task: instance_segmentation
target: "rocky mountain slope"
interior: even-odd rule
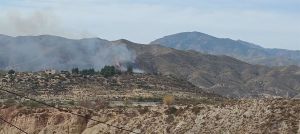
[[[188,81],[200,88],[206,91],[229,97],[265,97],[272,96],[287,97],[291,98],[299,96],[300,90],[300,70],[298,66],[280,67],[268,67],[256,65],[252,65],[227,56],[217,56],[201,53],[194,51],[188,51],[178,50],[157,45],[146,45],[134,43],[126,40],[121,40],[112,42],[96,38],[76,40],[53,36],[44,35],[42,36],[28,36],[18,37],[0,36],[0,69],[13,69],[21,71],[34,71],[47,69],[70,70],[74,67],[85,68],[92,68],[99,69],[106,65],[114,65],[122,68],[129,64],[133,65],[134,70],[140,70],[139,72],[171,76]],[[252,47],[257,49],[257,46]]]
[[[137,57],[135,62],[139,67],[147,72],[157,72],[166,75],[171,75],[188,80],[195,85],[204,89],[209,92],[213,92],[220,95],[232,97],[263,97],[270,96],[293,97],[299,94],[300,68],[296,66],[282,67],[273,68],[262,66],[249,64],[227,56],[217,56],[205,54],[193,51],[182,51],[170,48],[162,47],[158,45],[145,45],[133,43],[125,40],[120,40],[114,43],[121,44],[127,44],[128,48],[136,51]]]
[[[183,32],[185,33],[180,33],[163,37],[150,43],[153,44],[160,44],[164,46],[181,50],[194,50],[199,52],[217,55],[225,55],[229,56],[254,64],[258,64],[270,66],[277,66],[296,65],[300,65],[300,51],[296,51],[280,49],[270,49],[264,48],[254,44],[239,40],[234,40],[226,38],[219,38],[208,35],[203,33],[197,32]]]

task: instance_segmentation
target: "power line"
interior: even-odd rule
[[[136,134],[140,134],[140,133],[132,131],[133,130],[125,129],[125,128],[113,125],[97,120],[90,118],[86,116],[84,116],[80,114],[78,114],[71,112],[68,111],[54,106],[41,101],[40,101],[30,98],[29,97],[18,94],[4,89],[2,88],[0,88],[0,90],[6,92],[20,97],[23,98],[39,103],[48,107],[50,107],[58,110],[61,111],[72,114],[73,115],[78,116],[84,118],[88,120],[91,120],[99,123],[104,124],[108,126],[112,127],[125,131],[130,132]]]
[[[18,127],[7,121],[0,116],[0,120],[1,120],[6,123],[10,125],[11,126],[12,126],[20,131],[25,134],[30,134],[28,133],[24,130]]]

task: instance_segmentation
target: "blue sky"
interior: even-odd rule
[[[300,50],[300,15],[300,0],[0,0],[0,33],[14,36],[21,35],[30,35],[49,34],[63,36],[71,38],[98,37],[110,40],[125,38],[136,42],[147,43],[155,39],[163,36],[180,32],[191,31],[197,31],[224,38],[240,39],[261,45],[268,48],[280,48]]]

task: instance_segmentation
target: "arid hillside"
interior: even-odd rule
[[[300,68],[296,66],[278,67],[269,67],[257,65],[252,65],[227,56],[220,56],[205,54],[199,52],[178,50],[157,45],[151,45],[139,44],[124,40],[113,41],[113,42],[97,38],[90,38],[77,40],[64,38],[55,36],[44,35],[42,36],[22,36],[16,37],[0,36],[0,46],[1,50],[5,50],[0,55],[0,68],[6,70],[13,69],[19,71],[39,71],[45,69],[70,70],[75,67],[82,69],[91,68],[100,69],[106,65],[116,65],[125,68],[129,64],[133,66],[135,71],[140,72],[169,76],[188,81],[202,90],[227,97],[242,98],[252,98],[277,97],[294,98],[300,96]],[[28,50],[36,50],[32,52]]]
[[[269,67],[257,65],[252,65],[227,56],[219,56],[204,54],[194,51],[185,51],[168,48],[157,45],[148,45],[138,44],[125,40],[120,40],[115,42],[115,44],[127,44],[128,48],[135,51],[137,55],[135,63],[142,69],[148,72],[156,73],[164,75],[170,75],[187,80],[193,84],[209,92],[215,93],[223,96],[230,97],[244,98],[253,97],[280,97],[295,98],[300,92],[300,68],[296,66],[278,67]]]
[[[239,101],[235,101],[219,104],[221,105],[206,104],[175,106],[170,107],[164,106],[138,107],[123,107],[105,108],[97,111],[93,110],[73,109],[69,111],[83,115],[89,118],[83,118],[64,112],[49,108],[28,108],[20,106],[18,107],[8,107],[2,106],[0,111],[2,117],[32,134],[51,134],[55,133],[64,134],[97,134],[101,133],[122,134],[129,134],[129,132],[105,125],[106,124],[117,126],[137,133],[148,134],[183,134],[208,133],[212,134],[229,133],[274,133],[295,134],[300,132],[299,125],[300,110],[299,101],[283,100],[243,100]],[[8,125],[1,122],[0,127],[0,133],[6,134],[10,133],[21,134],[18,130]],[[104,123],[101,123],[90,120],[91,118]]]
[[[207,92],[182,79],[165,75],[141,74],[131,74],[125,73],[106,78],[99,74],[91,75],[85,75],[66,73],[45,74],[45,72],[27,73],[22,73],[18,72],[14,74],[1,73],[1,89],[0,102],[1,110],[0,133],[7,134],[21,134],[21,131],[4,122],[4,120],[18,127],[24,131],[31,134],[51,134],[55,133],[64,134],[97,134],[101,133],[122,134],[136,133],[147,134],[159,134],[163,133],[170,134],[221,133],[296,133],[300,132],[299,126],[300,114],[300,104],[298,100],[274,99],[244,99],[238,100],[226,98],[213,94]],[[9,92],[18,93],[16,95]]]
[[[19,73],[2,75],[1,82],[1,89],[30,97],[37,100],[45,102],[52,105],[72,108],[75,106],[97,109],[112,106],[137,105],[154,105],[163,104],[163,96],[172,96],[176,98],[176,104],[184,104],[199,103],[202,101],[208,102],[220,101],[224,98],[214,94],[208,93],[188,82],[184,80],[169,76],[145,74],[126,74],[126,73],[106,78],[99,74],[91,75],[86,75],[66,73],[47,74],[43,72],[39,72],[35,73]],[[40,106],[41,105],[15,95],[1,90],[0,98],[1,102],[5,104],[11,105]]]

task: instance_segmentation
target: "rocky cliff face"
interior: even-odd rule
[[[102,109],[98,111],[85,110],[81,109],[70,109],[71,112],[77,113],[85,116],[94,119],[113,125],[121,127],[141,133],[167,133],[174,134],[215,133],[215,134],[222,133],[284,133],[288,134],[295,133],[299,133],[300,109],[299,101],[293,100],[241,100],[239,101],[230,101],[217,105],[202,104],[193,106],[189,105],[183,106],[175,106],[171,108],[164,106],[159,106],[144,108],[114,108]],[[46,108],[39,108],[31,109],[23,107],[2,107],[0,111],[2,117],[30,133],[37,134],[51,134],[55,133],[64,134],[91,134],[106,133],[125,134],[130,133],[106,125],[82,118],[67,113],[52,109]],[[20,134],[20,132],[1,121],[0,128],[0,133],[11,133]]]

